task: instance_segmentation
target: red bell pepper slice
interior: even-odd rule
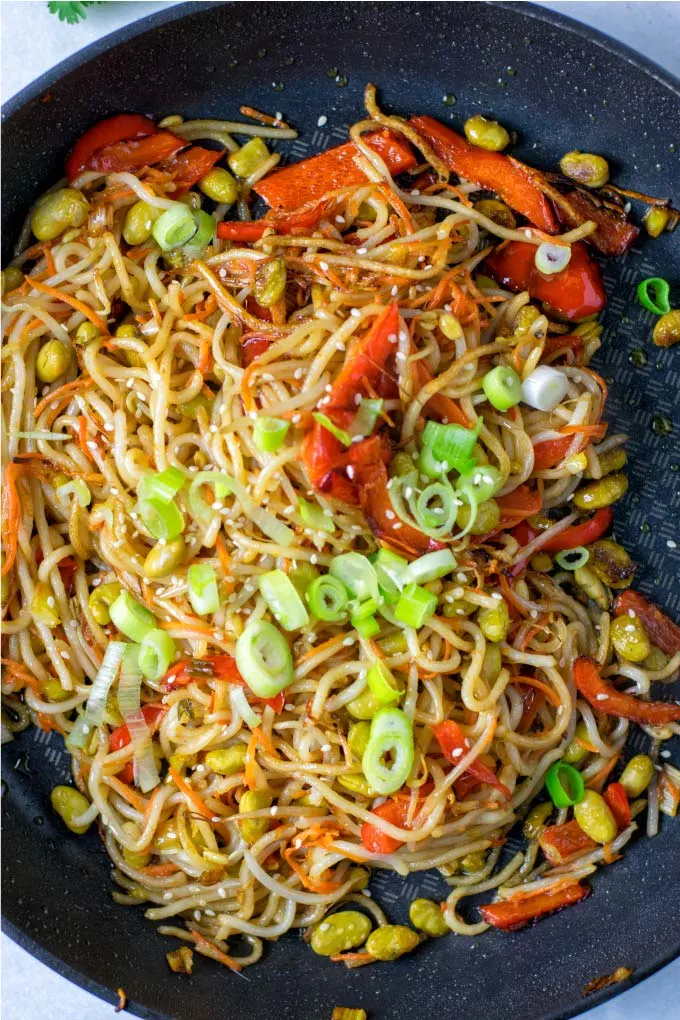
[[[450,128],[430,116],[417,116],[408,121],[430,145],[449,168],[460,177],[473,182],[483,188],[494,191],[512,208],[524,216],[533,224],[548,233],[557,233],[558,225],[549,203],[540,186],[542,174],[509,156],[485,150],[473,145]]]
[[[592,706],[602,713],[628,719],[641,725],[662,726],[680,720],[680,704],[658,701],[643,701],[632,695],[619,691],[611,684],[601,677],[599,663],[588,657],[578,657],[574,663],[573,670],[574,680],[579,691]]]
[[[387,834],[371,823],[364,822],[361,829],[361,837],[364,847],[371,852],[383,854],[392,853],[402,846],[403,842]],[[398,827],[404,828],[408,812],[410,800],[408,797],[400,797],[385,802],[378,807],[374,809],[372,813]]]
[[[399,308],[393,301],[376,319],[366,335],[349,350],[346,359],[335,380],[324,404],[323,410],[335,421],[333,411],[337,408],[357,413],[357,396],[369,396],[369,386],[378,391],[385,388],[385,384],[394,386],[394,381],[386,368],[387,360],[396,353],[399,328]]]
[[[537,470],[544,470],[555,466],[562,461],[573,441],[574,436],[565,436],[558,439],[546,440],[539,443],[534,446],[534,468]]]
[[[539,513],[542,508],[542,500],[540,494],[532,489],[527,485],[520,485],[519,487],[506,495],[495,499],[501,511],[501,516],[498,524],[494,532],[507,530],[526,518]]]
[[[668,655],[673,656],[680,650],[680,627],[670,619],[652,603],[639,593],[629,589],[617,596],[614,606],[615,615],[622,615],[632,611],[639,617],[652,642]]]
[[[517,684],[516,689],[519,694],[523,704],[523,708],[518,727],[518,732],[523,734],[529,732],[538,714],[545,702],[545,694],[536,688],[525,684]]]
[[[315,421],[305,438],[302,448],[302,458],[311,485],[314,489],[353,505],[359,503],[356,487],[345,474],[349,461],[347,450],[340,441],[319,423]]]
[[[267,229],[273,228],[278,234],[287,234],[306,233],[316,228],[326,211],[328,203],[324,201],[316,204],[309,209],[287,214],[281,214],[271,213],[263,219],[251,221],[225,221],[217,224],[217,236],[222,239],[245,243],[250,243],[260,239]]]
[[[453,423],[468,427],[470,423],[457,402],[440,392],[431,397],[424,407],[424,411],[431,416],[446,423]],[[423,359],[411,362],[411,369],[415,385],[418,390],[432,380],[433,376]]]
[[[454,765],[458,765],[463,757],[470,749],[471,745],[456,722],[452,720],[447,720],[433,727],[433,733],[439,744],[441,750],[445,757]],[[493,771],[477,758],[468,766],[463,775],[468,774],[476,779],[479,783],[490,785],[499,791],[505,799],[511,799],[511,792],[504,784],[500,782]]]
[[[591,518],[581,523],[569,527],[548,540],[541,546],[541,550],[547,552],[557,552],[591,544],[607,532],[612,523],[613,513],[610,506],[598,509]],[[533,528],[525,521],[516,526],[511,532],[521,546],[525,546],[540,534],[538,530]]]
[[[482,906],[479,909],[484,921],[497,928],[509,931],[520,929],[528,924],[582,900],[590,894],[591,889],[575,881],[565,886],[536,892],[526,895],[521,894],[511,898]]]
[[[105,174],[138,170],[169,159],[181,149],[186,147],[188,142],[168,132],[160,131],[150,136],[119,142],[99,150],[92,155],[84,169],[95,171]]]
[[[392,506],[388,486],[388,474],[384,459],[384,447],[380,437],[374,436],[350,447],[349,456],[360,505],[375,536],[394,549],[412,558],[444,548],[443,544],[431,538],[416,528],[399,520]]]
[[[625,790],[621,783],[616,782],[609,785],[604,794],[604,798],[608,805],[613,815],[618,827],[619,831],[627,828],[631,821],[631,813],[629,801]]]
[[[556,203],[560,221],[573,228],[591,219],[597,224],[597,230],[587,238],[588,242],[605,256],[617,256],[625,253],[630,247],[639,234],[638,228],[628,221],[622,213],[617,214],[603,206],[599,206],[590,198],[581,191],[573,190],[563,195],[564,203]]]
[[[562,824],[547,826],[541,833],[539,837],[539,844],[549,862],[555,866],[565,864],[586,853],[597,848],[598,844],[583,832],[575,819]]]
[[[235,661],[231,656],[222,654],[198,659],[184,659],[174,664],[165,674],[162,681],[165,692],[170,692],[203,678],[214,678],[248,688],[239,671]],[[284,691],[272,698],[261,698],[254,695],[249,691],[251,699],[255,702],[268,705],[278,712],[282,710],[285,700]]]
[[[329,192],[342,188],[365,183],[367,178],[356,162],[358,150],[352,141],[284,168],[266,177],[255,185],[253,190],[273,208],[292,210],[322,197]],[[416,159],[408,142],[384,130],[363,138],[371,148],[381,156],[392,174],[397,174],[416,166]]]
[[[266,337],[256,334],[252,334],[241,338],[241,362],[244,367],[248,366],[255,360],[268,350],[273,341]]]
[[[127,725],[123,724],[112,731],[109,738],[109,751],[116,751],[128,745],[132,739]],[[142,707],[142,714],[147,725],[153,734],[157,723],[167,710],[167,706],[156,704],[147,704]],[[134,782],[134,764],[131,760],[125,764],[117,774],[117,778],[124,783],[130,785]]]
[[[73,556],[67,556],[59,561],[58,568],[65,591],[70,595],[72,591],[73,580],[78,568],[78,562]]]
[[[584,244],[580,241],[571,246],[571,260],[564,270],[549,276],[540,272],[535,264],[536,246],[526,242],[512,241],[505,247],[495,249],[485,260],[484,264],[488,272],[503,286],[515,292],[527,290],[533,298],[547,303],[571,320],[580,320],[598,313],[606,306],[606,295],[599,268],[591,258]]]
[[[188,190],[210,172],[214,166],[223,155],[222,151],[208,149],[198,146],[193,146],[185,151],[179,153],[162,164],[159,168],[171,176],[176,186],[175,196],[179,195]]]
[[[67,157],[65,165],[67,177],[70,183],[82,172],[89,167],[90,160],[97,151],[116,143],[154,134],[159,130],[150,118],[137,114],[121,114],[103,120],[94,125],[80,137]]]
[[[542,357],[545,358],[560,352],[565,353],[570,350],[573,353],[575,360],[579,360],[583,352],[583,337],[576,333],[551,336],[547,338],[544,344]]]

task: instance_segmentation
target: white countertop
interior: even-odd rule
[[[164,2],[122,2],[102,4],[90,9],[86,21],[76,26],[63,25],[48,13],[46,3],[35,0],[0,0],[0,15],[2,31],[2,100],[7,99],[45,71],[81,48],[124,25],[170,5]],[[1,1007],[4,1020],[113,1020],[112,1007],[71,984],[34,959],[3,935],[2,940],[2,984]],[[675,74],[680,76],[680,2],[616,2],[581,2],[577,0],[542,4],[597,28],[643,53]],[[680,983],[680,963],[679,959],[657,974],[608,1003],[590,1012],[587,1020],[679,1020],[678,990]]]

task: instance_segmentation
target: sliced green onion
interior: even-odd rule
[[[196,231],[185,248],[185,253],[190,257],[201,257],[209,245],[213,242],[215,234],[216,224],[215,220],[212,215],[201,209],[194,209],[192,213],[196,227]]]
[[[460,479],[456,487],[456,491],[470,502],[482,503],[493,497],[497,493],[504,483],[504,477],[498,469],[491,465],[480,465],[469,475]]]
[[[350,430],[350,435],[354,438],[359,436],[366,437],[372,434],[378,419],[382,413],[383,403],[383,399],[376,399],[362,398],[357,413],[352,422]]]
[[[191,210],[185,205],[178,202],[161,214],[152,226],[152,235],[162,250],[167,250],[184,245],[197,234],[198,227]]]
[[[105,653],[89,694],[86,710],[80,715],[67,739],[67,747],[72,748],[83,748],[92,729],[102,724],[104,717],[108,695],[115,680],[120,665],[127,647],[125,642],[113,641],[108,643]]]
[[[154,615],[144,606],[133,598],[127,591],[123,590],[110,607],[109,612],[112,621],[119,631],[136,643],[140,643],[149,631],[155,628],[156,622]]]
[[[257,418],[254,424],[254,441],[257,448],[262,452],[275,452],[282,446],[290,427],[290,421],[268,416],[262,416]]]
[[[417,497],[414,509],[414,516],[419,526],[429,529],[435,529],[439,532],[450,531],[455,521],[457,512],[456,495],[451,485],[442,481],[430,484]]]
[[[432,479],[440,479],[453,469],[447,461],[436,459],[432,451],[429,447],[424,446],[420,451],[418,455],[416,464],[419,474]]]
[[[276,569],[259,576],[259,590],[266,604],[276,619],[285,630],[290,631],[299,629],[309,624],[309,617],[306,609],[292,582],[282,570]]]
[[[393,704],[397,702],[403,693],[399,688],[394,677],[388,668],[382,661],[378,660],[369,668],[366,679],[368,687],[378,701],[383,705]]]
[[[511,367],[503,365],[498,365],[484,376],[482,383],[483,390],[488,400],[494,408],[503,412],[508,410],[519,403],[521,399],[521,379]]]
[[[54,432],[43,430],[32,430],[30,431],[21,431],[16,434],[19,439],[42,441],[67,441],[73,438],[70,434],[58,432]]]
[[[473,454],[483,423],[482,418],[478,418],[474,428],[468,429],[456,424],[443,424],[432,421],[428,421],[422,434],[422,446],[430,449],[435,460],[446,462],[449,466],[449,470],[454,469],[463,474],[467,473],[476,461]]]
[[[161,782],[154,756],[151,735],[142,711],[140,702],[142,678],[138,661],[138,647],[129,645],[124,654],[118,690],[118,705],[125,724],[128,729],[133,750],[135,782],[143,792],[148,792]]]
[[[254,710],[247,700],[246,692],[242,687],[236,686],[231,686],[229,692],[229,698],[234,718],[241,717],[246,724],[252,730],[260,724],[261,718]]]
[[[534,262],[537,269],[542,273],[548,275],[552,275],[561,272],[568,266],[571,259],[571,247],[564,244],[558,244],[550,242],[544,242],[537,246],[534,257]]]
[[[581,545],[570,549],[559,552],[555,555],[555,560],[557,564],[565,570],[574,571],[584,566],[588,561],[590,557],[589,550]]]
[[[178,493],[187,479],[187,475],[178,468],[172,466],[159,473],[149,473],[142,475],[137,486],[138,500],[155,499],[168,504]]]
[[[56,490],[56,495],[60,502],[65,502],[69,495],[74,495],[80,506],[84,508],[91,502],[91,493],[89,488],[85,482],[81,479],[73,479],[59,486]]]
[[[379,603],[377,599],[373,598],[369,598],[363,601],[350,604],[351,618],[352,621],[360,620],[375,614],[379,607]]]
[[[406,573],[408,582],[424,583],[436,580],[449,574],[457,565],[455,558],[450,549],[444,549],[427,554],[413,561],[408,565]]]
[[[572,766],[562,761],[557,761],[546,772],[545,785],[555,806],[560,809],[576,805],[583,800],[585,789],[584,781],[580,772]]]
[[[174,641],[165,631],[155,628],[147,633],[141,643],[138,654],[139,667],[146,678],[152,681],[160,679],[167,671],[175,656],[176,648]]]
[[[175,502],[164,502],[155,498],[141,500],[137,505],[137,511],[142,523],[146,529],[156,539],[169,541],[181,534],[184,528],[184,516]]]
[[[334,557],[330,562],[329,573],[343,583],[352,596],[361,601],[370,598],[379,599],[379,592],[377,575],[373,565],[367,557],[359,553],[351,552]]]
[[[350,620],[351,624],[355,628],[359,635],[365,639],[369,639],[375,636],[380,630],[380,624],[375,616],[371,615],[360,619],[356,619],[352,616]]]
[[[382,796],[387,796],[395,792],[404,784],[410,773],[414,762],[414,744],[412,724],[404,712],[395,707],[386,707],[378,710],[372,719],[368,743],[362,757],[362,770],[369,784]]]
[[[407,582],[408,561],[389,549],[381,548],[372,560],[377,577],[380,592],[387,601],[391,603],[397,600],[404,586]]]
[[[330,433],[344,445],[349,447],[352,443],[352,437],[349,432],[336,426],[328,416],[320,412],[314,412],[313,417],[320,425]]]
[[[437,597],[426,589],[412,582],[406,586],[399,599],[394,610],[394,614],[397,620],[406,625],[417,629],[423,626],[426,621],[434,614],[437,604]]]
[[[293,682],[294,676],[292,655],[287,640],[277,628],[267,621],[259,620],[248,624],[236,643],[235,656],[239,672],[250,689],[257,697],[272,698]]]
[[[218,611],[220,603],[217,582],[217,577],[214,569],[210,564],[202,563],[195,563],[188,568],[187,575],[189,600],[195,613],[200,616],[210,615]]]
[[[321,507],[308,501],[302,497],[298,498],[298,511],[304,522],[308,527],[314,530],[320,530],[332,534],[335,532],[335,525],[330,514]]]
[[[568,391],[568,381],[564,373],[549,365],[540,365],[522,381],[522,401],[530,407],[543,411],[552,411],[564,398]]]
[[[262,532],[275,542],[284,546],[290,545],[295,540],[294,532],[270,513],[255,503],[243,484],[227,474],[219,472],[204,471],[196,474],[192,481],[188,495],[189,505],[194,516],[207,523],[212,522],[216,512],[205,500],[201,492],[202,485],[212,486],[216,500],[219,500],[231,493],[237,498],[242,510],[257,526]]]
[[[338,622],[345,617],[349,603],[348,593],[343,583],[336,578],[329,575],[324,575],[315,579],[310,585],[305,595],[311,611],[315,617],[326,622]]]
[[[648,310],[659,316],[666,314],[671,310],[669,299],[670,288],[668,283],[664,278],[654,277],[643,279],[638,285],[637,290],[637,296],[640,303]]]

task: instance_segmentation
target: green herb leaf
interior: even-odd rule
[[[76,24],[87,17],[87,8],[101,1],[102,0],[73,0],[73,2],[66,0],[50,0],[47,5],[50,12],[57,15],[60,21],[70,24]]]

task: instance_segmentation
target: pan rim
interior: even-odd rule
[[[6,101],[2,107],[2,126],[9,129],[11,118],[23,108],[37,99],[63,78],[94,58],[156,28],[206,10],[226,5],[231,0],[187,0],[164,10],[145,16],[106,35],[76,52],[45,72]],[[576,21],[568,16],[523,0],[483,0],[489,6],[505,9],[551,26],[598,47],[653,79],[680,99],[680,78],[625,44],[594,28]],[[110,1004],[118,1001],[114,989],[88,976],[84,971],[74,968],[44,947],[38,940],[28,935],[2,913],[0,919],[2,931],[25,951],[55,972],[79,987]],[[594,1007],[610,1000],[650,977],[680,957],[680,941],[670,952],[636,970],[626,981],[593,994],[565,1012],[561,1010],[549,1014],[545,1020],[564,1020],[583,1015]],[[146,1020],[171,1020],[167,1015],[136,1002],[125,1005],[130,1014]]]

